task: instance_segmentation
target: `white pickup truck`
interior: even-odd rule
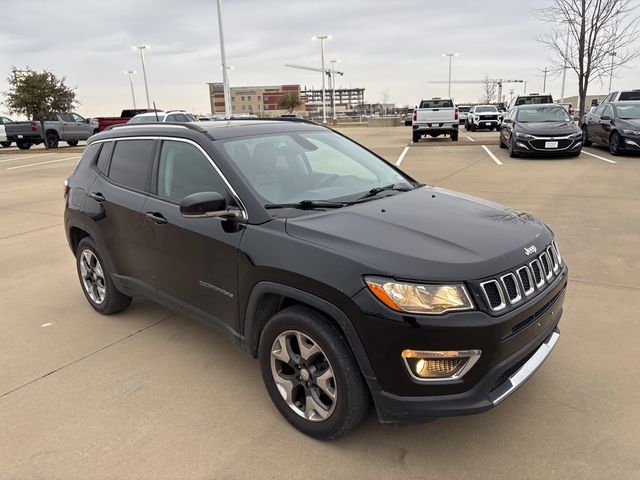
[[[440,135],[449,135],[452,141],[458,141],[459,114],[458,110],[451,98],[445,98],[435,97],[430,99],[423,99],[413,113],[412,128],[412,139],[414,143],[418,142],[423,135],[428,135],[432,137],[437,137]]]

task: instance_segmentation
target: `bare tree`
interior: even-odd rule
[[[550,48],[552,65],[556,71],[562,70],[565,66],[575,72],[578,77],[579,105],[579,114],[581,118],[584,113],[587,93],[591,82],[602,78],[626,65],[640,55],[640,49],[632,46],[640,31],[640,17],[634,14],[635,0],[553,0],[553,6],[536,10],[536,14],[542,21],[553,24],[552,31],[537,40]]]
[[[482,84],[482,96],[480,102],[482,103],[489,104],[494,102],[496,98],[496,92],[497,86],[496,82],[490,80],[488,76],[486,76]]]

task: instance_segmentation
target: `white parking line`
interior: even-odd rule
[[[486,152],[493,160],[494,162],[500,166],[504,165],[503,164],[485,145],[482,145],[482,147]]]
[[[407,145],[402,152],[395,164],[396,166],[400,166],[400,165],[404,158],[406,154],[409,149],[409,145]]]
[[[77,156],[73,156],[75,157],[71,157],[60,159],[52,160],[41,162],[24,165],[15,166],[13,167],[8,167],[7,170],[12,170],[24,168],[41,165],[54,163],[72,160],[77,160],[81,157]]]
[[[617,162],[588,152],[583,149],[582,152],[588,155],[599,159],[609,163],[616,164],[617,164]]]
[[[44,154],[25,155],[21,155],[13,157],[0,160],[0,163],[4,163],[6,162],[19,160],[29,158],[39,157],[41,156],[50,155],[47,153],[42,153]]]
[[[466,135],[466,139],[467,138],[472,141],[474,142],[477,141],[468,135]]]

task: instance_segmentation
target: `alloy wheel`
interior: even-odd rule
[[[329,418],[335,409],[337,398],[337,385],[334,371],[326,355],[316,342],[306,334],[293,330],[288,330],[277,336],[273,343],[271,350],[271,370],[273,378],[280,394],[290,408],[299,416],[313,422],[320,422]]]
[[[104,302],[106,295],[106,289],[104,273],[100,263],[96,255],[90,249],[86,249],[82,251],[80,258],[80,268],[82,284],[87,294],[94,303],[99,305]]]

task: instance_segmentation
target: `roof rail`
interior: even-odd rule
[[[164,127],[180,127],[187,128],[201,132],[206,132],[206,130],[199,126],[193,124],[194,122],[186,122],[182,123],[174,122],[165,122],[161,123],[155,122],[150,122],[146,123],[126,124],[121,124],[111,125],[105,128],[103,131],[107,131],[120,128],[135,128]]]

